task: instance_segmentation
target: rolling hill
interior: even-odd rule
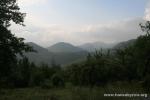
[[[54,54],[50,52],[46,49],[32,42],[28,42],[30,43],[26,43],[34,48],[33,49],[37,51],[37,52],[24,53],[26,54],[24,55],[28,58],[30,58],[28,59],[32,62],[35,62],[37,64],[45,63],[50,65],[53,57],[54,57]]]
[[[136,39],[132,39],[130,40],[121,42],[117,44],[112,48],[114,49],[122,49],[132,45],[135,43]]]
[[[57,53],[72,53],[84,51],[84,50],[78,47],[74,46],[71,44],[63,42],[58,42],[60,43],[57,43],[47,48],[50,52]]]
[[[70,48],[70,45],[64,46],[67,47],[62,50],[62,48],[60,53],[58,49],[57,52],[47,51],[49,50],[47,49],[42,47],[32,42],[29,43],[26,43],[29,45],[33,47],[37,52],[35,52],[25,53],[25,55],[31,62],[35,62],[37,64],[45,63],[49,65],[51,65],[51,62],[54,61],[55,61],[56,64],[64,65],[73,63],[74,62],[81,60],[85,58],[87,54],[87,52],[82,50],[83,49],[79,49],[79,48],[72,45],[71,46]],[[61,44],[59,48],[59,44],[57,47],[57,49],[61,48],[63,47],[62,46]],[[72,46],[74,48],[71,48]]]

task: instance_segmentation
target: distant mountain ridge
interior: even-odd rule
[[[32,42],[28,42],[30,43],[26,43],[31,46],[32,46],[35,51],[36,49],[36,52],[33,52],[25,53],[25,56],[29,58],[28,59],[32,62],[36,63],[37,64],[46,63],[47,64],[51,64],[52,59],[54,56],[54,54],[50,52],[46,49]]]
[[[49,51],[55,53],[67,53],[68,52],[70,53],[73,52],[71,53],[78,52],[84,51],[84,50],[78,47],[74,46],[71,44],[63,42],[58,42],[60,43],[57,43],[47,48],[48,50]]]
[[[108,44],[100,42],[89,43],[78,46],[78,47],[68,43],[62,42],[57,43],[47,48],[44,48],[32,42],[26,43],[34,48],[37,52],[35,52],[25,53],[25,56],[27,56],[31,62],[35,62],[37,64],[45,63],[49,65],[51,65],[51,62],[54,61],[55,61],[56,64],[64,65],[73,63],[74,62],[80,61],[85,59],[89,52],[93,52],[102,48],[107,50],[109,48],[114,50],[120,48],[124,48],[128,46],[133,44],[135,41],[135,39],[131,39],[133,40],[124,41],[126,42],[121,42],[117,44]]]
[[[115,43],[111,43],[109,44],[102,42],[95,42],[91,43],[87,43],[79,46],[81,48],[90,52],[94,52],[96,50],[100,50],[101,48],[106,49],[111,48],[116,45]]]
[[[34,48],[33,49],[37,51],[38,52],[35,52],[25,53],[25,55],[29,60],[29,61],[33,62],[37,64],[45,63],[46,64],[51,65],[52,61],[55,61],[56,64],[64,65],[68,64],[72,64],[70,63],[75,62],[80,60],[85,59],[86,55],[87,57],[87,52],[82,50],[83,49],[78,49],[78,46],[76,49],[73,45],[74,49],[73,47],[74,51],[72,52],[68,50],[72,50],[70,49],[65,51],[64,49],[63,53],[61,49],[61,52],[51,52],[46,48],[44,48],[32,42],[28,42],[30,43],[26,43]],[[70,45],[67,44],[66,49],[68,49],[67,46],[70,46]],[[72,47],[72,44],[71,46]]]
[[[122,49],[132,45],[135,43],[136,39],[132,39],[130,40],[121,42],[117,44],[112,48],[114,49]]]

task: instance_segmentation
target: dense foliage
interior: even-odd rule
[[[23,25],[24,18],[25,14],[20,12],[19,13],[19,8],[16,2],[16,0],[1,0],[0,3],[0,83],[5,84],[9,83],[9,81],[11,78],[12,72],[17,62],[17,59],[16,54],[18,54],[22,55],[24,53],[22,52],[32,51],[32,48],[24,43],[24,39],[23,38],[19,38],[12,34],[10,30],[8,29],[11,24],[11,21],[17,24]]]

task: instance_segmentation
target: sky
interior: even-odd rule
[[[86,43],[93,42],[97,42],[114,43],[124,41],[135,38],[143,33],[140,29],[139,24],[145,20],[150,20],[150,0],[18,0],[18,4],[20,7],[22,12],[26,13],[25,22],[23,23],[27,26],[23,27],[18,25],[12,24],[11,28],[13,32],[19,37],[24,37],[26,42],[34,42],[42,46],[47,47],[55,43],[60,42],[67,42],[71,43],[75,45],[80,45]]]

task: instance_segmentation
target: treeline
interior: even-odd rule
[[[64,87],[64,83],[62,70],[60,66],[55,64],[52,64],[52,66],[48,66],[47,64],[36,65],[32,62],[28,62],[30,61],[25,57],[24,58],[19,60],[17,64],[14,64],[12,69],[8,76],[7,76],[0,81],[0,86],[4,88],[17,88],[34,87],[50,88],[53,87]]]

